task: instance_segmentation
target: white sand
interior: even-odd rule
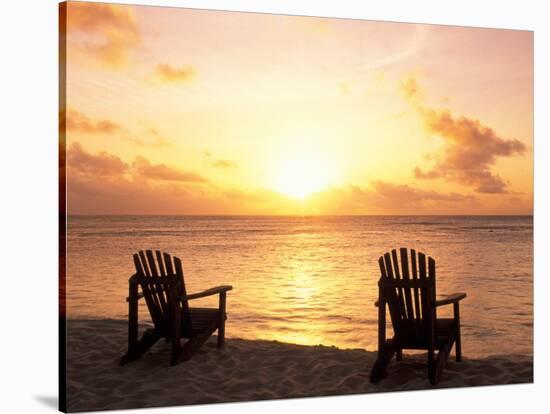
[[[435,388],[428,382],[424,355],[405,355],[402,362],[392,361],[388,370],[388,377],[375,385],[369,383],[369,373],[377,353],[360,349],[346,350],[323,346],[303,346],[272,341],[247,340],[228,338],[224,349],[216,350],[215,336],[189,361],[180,363],[173,367],[169,366],[170,345],[160,341],[140,359],[122,367],[118,366],[118,359],[125,350],[127,334],[126,321],[108,320],[70,320],[68,324],[67,347],[68,411],[81,411],[256,400],[298,397],[306,397],[406,390],[533,382],[532,357],[519,355],[493,356],[482,359],[468,359],[466,354],[463,362],[456,363],[452,352],[440,383]]]

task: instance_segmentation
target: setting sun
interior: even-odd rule
[[[280,168],[275,186],[278,191],[293,198],[303,199],[315,192],[321,191],[327,188],[331,182],[331,178],[330,170],[318,160],[310,159],[294,159],[283,162]]]

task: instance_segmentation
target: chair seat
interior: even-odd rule
[[[435,333],[436,331],[436,348],[441,348],[455,335],[456,329],[456,323],[454,319],[450,318],[438,318],[436,321]],[[406,325],[402,324],[400,331],[402,335],[400,339],[403,348],[420,349],[427,349],[428,345],[427,338],[418,338],[415,333],[416,333],[414,324],[410,323]]]
[[[443,336],[447,336],[447,337],[453,333],[456,328],[456,323],[454,319],[450,318],[438,318],[436,321],[436,334],[438,337]]]
[[[214,325],[218,323],[219,313],[219,309],[215,308],[189,308],[189,312],[192,326],[193,333],[199,333],[204,331],[208,327],[214,324]]]

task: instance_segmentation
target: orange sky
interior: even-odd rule
[[[68,2],[66,108],[60,108],[66,120],[69,214],[532,214],[533,193],[533,32],[211,11],[172,8]]]

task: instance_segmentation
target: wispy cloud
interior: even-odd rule
[[[398,50],[386,54],[378,59],[370,60],[361,66],[361,70],[374,70],[384,68],[408,59],[416,55],[421,50],[424,45],[427,34],[429,29],[427,25],[414,25],[414,34],[410,36],[408,44],[404,47],[402,47]]]
[[[150,128],[144,132],[146,139],[137,138],[133,136],[125,136],[124,138],[128,141],[139,147],[152,148],[164,148],[172,146],[172,143],[164,138],[155,128]]]
[[[168,64],[157,64],[155,74],[161,81],[168,82],[187,82],[193,79],[196,75],[196,71],[192,66],[188,65],[181,67],[177,68],[172,66]]]
[[[238,165],[234,162],[233,161],[220,159],[210,164],[210,165],[216,168],[225,168],[223,169],[232,168],[236,168]]]
[[[421,90],[415,77],[413,76],[409,76],[404,80],[402,81],[401,86],[401,90],[404,95],[407,99],[412,101],[416,101],[421,98],[422,98],[423,94],[422,90]]]

